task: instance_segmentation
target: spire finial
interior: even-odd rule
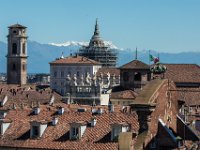
[[[98,18],[96,18],[96,22],[95,27],[94,35],[99,35],[99,29],[98,22]]]
[[[135,59],[136,61],[137,59],[137,46],[136,48]]]

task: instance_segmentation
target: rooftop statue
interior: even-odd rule
[[[66,76],[66,84],[69,85],[70,85],[71,81],[71,78],[69,74]]]
[[[90,73],[88,71],[86,77],[85,83],[86,81],[86,84],[91,86],[91,80]]]
[[[75,86],[77,86],[77,78],[76,74],[74,74],[72,79],[73,79],[72,85],[73,84]]]
[[[80,79],[80,83],[78,83],[82,86],[84,86],[84,78],[83,74],[81,74]]]
[[[97,80],[95,72],[92,77],[92,83],[95,87],[97,85],[96,80]]]

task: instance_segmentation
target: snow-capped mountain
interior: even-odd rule
[[[71,53],[73,54],[77,52],[80,47],[85,43],[83,42],[69,42],[64,45],[65,44],[43,44],[36,42],[32,41],[28,41],[28,73],[49,73],[49,62],[53,61],[57,58],[61,57],[63,52],[64,53],[64,57],[68,57]],[[159,54],[160,58],[161,62],[166,63],[193,63],[200,64],[200,52],[193,52],[171,53],[166,53],[160,52]],[[118,59],[117,66],[120,66],[131,61],[131,60],[135,59],[135,50],[131,49],[126,49],[120,50],[116,47],[114,47],[118,49]],[[5,57],[7,53],[7,44],[3,42],[0,41],[0,72],[6,72],[6,57]],[[148,64],[149,62],[149,51],[147,50],[138,50],[138,59]],[[152,55],[157,56],[158,54],[158,53],[154,51],[150,51]],[[111,41],[111,45],[112,47],[112,43]],[[84,44],[88,44],[88,41],[87,43]]]
[[[89,44],[89,42],[80,41],[82,42],[74,41],[66,41],[68,42],[60,43],[48,43],[51,45],[60,47],[64,46],[62,47],[71,47],[78,46],[79,47],[84,46],[88,46]],[[111,42],[113,41],[104,41],[105,46],[107,46],[112,49],[118,49],[118,47]]]

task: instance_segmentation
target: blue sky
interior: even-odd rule
[[[88,41],[91,37],[93,33],[95,20],[97,17],[99,20],[99,24],[101,33],[101,37],[105,40],[113,41],[114,44],[121,48],[130,48],[135,49],[136,45],[139,50],[151,49],[162,52],[200,51],[200,0],[0,0],[0,41],[6,42],[7,26],[17,23],[17,22],[28,27],[28,32],[29,40],[36,41],[43,43],[62,43],[66,41]]]

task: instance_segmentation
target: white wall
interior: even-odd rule
[[[39,134],[40,132],[40,137],[41,137],[47,127],[47,124],[41,124],[40,127],[40,131]]]
[[[1,127],[2,135],[4,134],[8,127],[9,127],[10,123],[2,123]]]
[[[62,64],[64,65],[50,65],[50,86],[51,88],[57,90],[55,91],[61,92],[62,89],[64,94],[65,92],[66,94],[65,90],[66,80],[66,76],[69,74],[73,75],[79,73],[79,77],[82,73],[83,74],[85,78],[87,72],[89,72],[91,76],[98,71],[99,67],[100,68],[102,67],[99,65],[85,65],[75,64],[71,65],[67,64]],[[54,77],[54,73],[57,72],[57,75],[58,76]],[[64,72],[63,76],[61,76],[61,72]]]

